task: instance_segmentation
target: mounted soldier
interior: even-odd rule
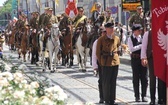
[[[85,23],[86,21],[87,23],[87,16],[84,15],[84,11],[83,7],[79,7],[78,10],[78,14],[75,19],[74,18],[73,24],[75,28],[74,37],[73,35],[72,42],[72,46],[74,47],[77,39],[82,28],[82,27]]]
[[[110,23],[108,22],[113,23],[114,23],[114,20],[112,16],[111,15],[111,10],[107,10],[106,12],[106,16],[104,22],[106,23]]]
[[[131,16],[133,17],[130,18],[129,25],[131,27],[133,27],[134,24],[139,24],[143,27],[141,28],[145,29],[144,22],[144,17],[143,10],[142,6],[137,6],[137,12]],[[143,31],[141,35],[143,35],[144,31],[143,29]]]
[[[15,35],[15,44],[17,41],[20,46],[21,36],[20,34],[19,36],[19,33],[24,31],[24,28],[26,21],[25,22],[26,18],[25,20],[26,16],[24,14],[20,14],[22,15],[19,15],[19,19],[16,23],[15,26],[17,31]]]
[[[32,29],[33,32],[37,33],[38,27],[38,12],[33,12],[32,14],[31,12],[32,18],[30,20],[29,24],[31,29]],[[32,39],[31,34],[29,38],[29,44],[31,48],[32,45]]]
[[[45,10],[45,12],[40,16],[39,21],[39,28],[44,29],[44,33],[45,33],[43,40],[43,46],[42,51],[45,51],[47,40],[48,36],[50,35],[50,31],[52,24],[50,20],[51,16],[50,10],[48,10],[52,8],[46,7]]]

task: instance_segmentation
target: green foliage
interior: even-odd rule
[[[12,0],[7,0],[4,4],[2,8],[0,10],[0,15],[4,14],[5,13],[11,13],[12,11]]]

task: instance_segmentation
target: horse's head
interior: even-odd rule
[[[51,37],[54,37],[55,38],[60,36],[61,34],[59,30],[58,24],[52,24],[51,33]]]
[[[89,34],[90,33],[92,29],[92,25],[86,22],[86,20],[84,20],[84,24],[80,27],[82,27],[82,32],[86,34]]]

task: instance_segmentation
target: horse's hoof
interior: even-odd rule
[[[44,69],[41,71],[45,72],[47,70]]]
[[[82,72],[86,72],[86,69],[82,69]]]
[[[55,71],[56,70],[51,70],[50,73],[54,73]]]
[[[73,66],[73,62],[70,62],[70,66]]]

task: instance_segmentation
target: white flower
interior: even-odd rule
[[[13,97],[17,99],[24,98],[25,94],[25,92],[23,91],[15,91],[13,95],[15,96]]]
[[[5,87],[9,86],[9,83],[7,79],[6,78],[2,78],[0,81],[0,86],[3,86],[1,87],[5,86]]]
[[[32,88],[38,88],[39,86],[38,82],[34,81],[36,82],[31,82],[31,84],[30,84]]]
[[[5,72],[1,73],[1,76],[6,77],[9,81],[13,80],[13,75],[9,72]]]
[[[31,94],[35,95],[36,94],[36,90],[35,89],[31,89],[30,91],[30,95]]]
[[[44,105],[53,105],[53,103],[49,98],[44,96],[43,98],[42,96],[42,99],[41,104]]]
[[[6,101],[5,99],[4,104],[8,105],[9,101],[7,99]]]

